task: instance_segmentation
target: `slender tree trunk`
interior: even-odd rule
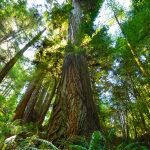
[[[147,131],[147,129],[145,119],[143,115],[144,112],[143,111],[140,106],[139,108],[137,105],[137,109],[140,115],[141,120],[145,131]],[[137,100],[141,98],[141,97],[136,88],[135,86],[134,88],[134,84],[133,84],[133,88],[134,96]],[[147,116],[148,117],[150,116],[146,114],[149,114],[149,110],[148,112],[146,105],[145,108],[145,109],[147,113],[145,113]],[[143,103],[139,104],[142,105],[143,105]],[[131,81],[132,83],[133,83],[133,81]],[[132,80],[132,78],[130,79]],[[138,103],[138,102],[137,101],[137,103]]]
[[[138,110],[142,112],[143,114],[144,112],[146,116],[150,119],[150,115],[148,107],[149,105],[144,102],[144,100],[140,101],[139,101],[142,97],[136,88],[137,87],[133,87],[134,96],[135,96],[138,102],[136,102],[141,104],[139,105]],[[142,109],[143,108],[145,109]]]
[[[132,123],[134,130],[134,138],[137,139],[138,131],[137,133],[137,128],[136,119],[139,119],[137,118],[135,119],[133,112],[133,110],[131,106],[129,106],[130,111],[131,113],[132,119]],[[132,103],[130,100],[128,101],[131,103]]]
[[[137,118],[135,119],[133,112],[133,110],[130,104],[129,106],[128,106],[131,113],[132,119],[132,123],[134,130],[134,136],[136,140],[137,138],[137,128],[136,119],[139,119]],[[128,99],[128,101],[131,105],[132,103],[132,101],[130,99],[129,94],[127,95]],[[132,106],[133,106],[133,105],[132,104]]]
[[[144,130],[147,131],[148,131],[146,125],[145,119],[141,111],[139,110],[140,115],[143,126]]]
[[[59,79],[59,77],[55,82],[54,86],[51,92],[50,97],[47,98],[49,98],[48,101],[46,100],[39,112],[39,114],[38,125],[42,125],[43,122],[47,112],[50,106],[52,100],[54,96],[56,89]]]
[[[36,122],[38,119],[40,114],[39,113],[40,108],[41,110],[42,105],[44,102],[46,97],[47,91],[48,91],[50,82],[47,82],[43,87],[42,91],[40,93],[34,108],[33,113],[33,117],[32,115],[33,121],[34,122]]]
[[[9,95],[10,95],[11,88],[9,88],[7,92],[7,94],[6,92],[4,96],[7,97]]]
[[[147,71],[145,70],[142,63],[135,52],[135,51],[132,45],[129,41],[127,36],[122,26],[119,22],[119,21],[115,12],[114,11],[114,15],[117,22],[122,32],[122,33],[124,36],[128,46],[133,57],[138,66],[145,77],[148,75]]]
[[[19,103],[15,111],[15,116],[14,114],[13,120],[20,119],[22,119],[26,106],[32,94],[36,87],[36,83],[38,82],[40,78],[43,73],[43,70],[40,70],[37,74],[36,76],[30,84],[27,89],[24,96],[20,102]]]
[[[12,83],[8,84],[7,85],[4,90],[3,89],[2,95],[6,95],[4,94],[7,93],[7,91],[10,87],[11,89]]]
[[[10,86],[6,88],[4,92],[3,93],[4,96],[6,96],[8,92],[12,87],[11,83]]]
[[[127,104],[125,105],[125,109],[126,123],[126,133],[127,143],[129,140],[129,124],[128,113]]]
[[[33,117],[32,119],[35,104],[36,104],[37,99],[39,95],[39,91],[41,87],[43,79],[43,77],[39,79],[41,80],[38,82],[36,87],[33,93],[32,94],[32,95],[26,107],[25,114],[24,112],[23,119],[23,123],[26,124],[32,121]]]
[[[19,34],[18,33],[28,28],[30,25],[25,26],[24,28],[22,28],[15,32],[16,31],[13,31],[5,36],[1,37],[0,38],[0,43],[1,43],[6,40],[10,37],[15,37]]]
[[[1,38],[3,39],[0,39],[0,43],[1,43],[6,40],[10,37],[15,36],[18,32],[19,34],[20,30],[15,32],[13,30],[13,32],[9,34],[4,37]]]
[[[0,72],[0,83],[1,83],[3,79],[4,79],[7,74],[15,64],[17,61],[23,54],[35,41],[39,39],[39,38],[46,29],[45,27],[44,29],[37,34],[27,45],[26,43],[26,46],[19,51],[5,66]]]
[[[70,14],[69,19],[69,24],[68,31],[67,40],[73,44],[77,45],[76,44],[78,43],[77,34],[79,34],[79,27],[81,23],[82,20],[81,15],[82,17],[82,12],[81,7],[79,1],[80,0],[73,0],[72,5],[72,7],[74,7],[73,11],[72,9],[72,14]]]

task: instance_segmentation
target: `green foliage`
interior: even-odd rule
[[[42,139],[37,138],[36,140],[37,140],[51,147],[55,150],[57,150],[59,149],[50,142]]]
[[[99,131],[95,131],[92,135],[91,141],[90,142],[88,146],[88,149],[84,144],[83,146],[79,145],[71,145],[68,147],[75,148],[78,150],[104,150],[105,148],[105,144],[102,137],[101,133]]]
[[[79,145],[72,145],[68,147],[73,148],[74,148],[78,150],[88,150],[86,148]]]
[[[117,149],[118,150],[120,150],[120,148],[124,150],[129,150],[131,149],[136,150],[140,150],[138,149],[143,150],[147,150],[149,149],[145,146],[140,145],[143,143],[136,142],[135,143],[131,143],[126,146],[123,148],[121,148],[121,144]]]
[[[48,23],[50,22],[51,25],[52,23],[53,29],[56,29],[61,27],[63,23],[67,21],[69,17],[69,15],[72,9],[73,9],[71,5],[69,4],[63,3],[65,4],[60,5],[58,4],[54,4],[54,6],[52,10],[51,11],[51,12],[46,11],[45,13],[45,17]]]
[[[0,148],[4,147],[3,148],[7,146],[7,147],[15,143],[15,139],[18,134],[22,133],[24,128],[22,126],[21,128],[20,121],[21,120],[17,120],[13,122],[11,121],[13,120],[3,121],[5,120],[0,120],[0,132],[1,130],[0,137],[0,142],[1,140],[0,144]]]
[[[90,142],[89,150],[97,149],[101,150],[105,149],[105,147],[101,133],[99,131],[95,131],[92,136],[92,138]]]
[[[22,149],[29,150],[40,150],[40,149],[32,147],[25,147]]]
[[[116,125],[109,133],[107,137],[108,142],[109,141],[112,141],[113,143],[113,138],[115,138],[115,134],[116,130],[120,127],[120,125]]]
[[[149,149],[145,146],[142,146],[142,143],[136,142],[128,144],[128,145],[124,142],[120,144],[116,149],[117,150],[131,150],[129,149],[138,150],[147,150]]]
[[[83,8],[83,13],[84,15],[82,19],[81,30],[82,35],[89,34],[87,35],[92,36],[93,32],[93,24],[95,19],[97,15],[99,10],[101,7],[103,3],[103,0],[99,0],[91,1],[93,0],[85,1],[87,0],[82,0],[81,2],[82,10]]]

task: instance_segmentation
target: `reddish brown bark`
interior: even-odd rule
[[[33,117],[32,119],[35,104],[36,104],[37,99],[39,95],[39,91],[41,87],[43,79],[43,77],[42,77],[39,82],[38,82],[36,87],[33,93],[32,94],[32,95],[26,107],[25,114],[24,112],[23,119],[23,123],[26,124],[32,121]]]
[[[86,59],[83,55],[79,56],[72,53],[70,53],[65,56],[63,65],[62,74],[60,82],[57,93],[56,99],[53,105],[53,109],[50,117],[48,133],[48,139],[54,142],[58,142],[60,140],[67,140],[74,139],[78,136],[84,136],[88,138],[92,132],[96,130],[100,130],[98,115],[96,111],[95,106],[93,99],[90,82],[87,63]],[[77,46],[79,43],[77,36],[80,32],[79,27],[81,23],[82,19],[81,1],[77,0],[73,0],[72,4],[73,10],[69,17],[68,37],[68,41]],[[69,50],[72,51],[74,50]]]
[[[34,108],[33,114],[32,119],[33,117],[33,122],[37,122],[37,121],[39,118],[40,113],[39,113],[44,102],[46,98],[47,92],[49,88],[50,84],[50,82],[47,82],[43,87],[42,91],[40,93]]]
[[[20,102],[19,103],[15,111],[15,116],[14,114],[13,120],[20,119],[22,119],[26,106],[33,92],[36,87],[36,84],[39,80],[42,74],[43,70],[40,70],[37,74],[36,76],[30,84],[27,89],[24,96]]]
[[[42,125],[43,122],[47,112],[50,106],[52,100],[54,96],[56,89],[59,79],[57,79],[51,92],[50,97],[48,97],[48,100],[46,100],[41,109],[39,113],[38,125]]]
[[[78,136],[85,136],[90,137],[90,135],[93,131],[98,130],[100,129],[99,125],[99,121],[98,117],[93,100],[90,82],[86,60],[87,59],[83,56],[74,56],[76,55],[70,53],[70,54],[66,55],[63,66],[62,75],[59,86],[56,99],[53,108],[50,120],[50,123],[48,133],[48,139],[50,140],[57,141],[63,139],[73,139],[77,137]]]

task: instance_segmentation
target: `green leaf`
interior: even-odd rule
[[[72,148],[76,148],[78,150],[87,150],[87,149],[79,145],[72,145],[68,147]]]
[[[102,135],[101,135],[100,131],[94,131],[93,135],[92,136],[92,140],[91,138],[89,150],[103,150],[104,146],[103,144],[104,144],[102,139]]]
[[[54,150],[60,150],[50,142],[43,139],[41,139],[37,138],[36,140],[37,140],[51,146]]]

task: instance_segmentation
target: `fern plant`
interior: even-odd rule
[[[8,147],[15,143],[15,139],[17,135],[21,133],[23,131],[23,127],[21,127],[20,122],[20,120],[16,120],[13,122],[10,120],[9,120],[5,122],[0,122],[0,132],[1,130],[0,137],[0,148],[5,149],[5,147]]]
[[[55,150],[57,150],[59,149],[50,142],[43,139],[36,138],[38,139],[35,139],[51,147]]]
[[[78,150],[105,150],[105,143],[103,142],[103,138],[100,132],[99,131],[95,131],[92,135],[92,137],[88,148],[78,145],[71,145],[68,147],[72,148],[76,148]]]
[[[117,150],[132,150],[130,149],[135,150],[147,150],[149,149],[145,146],[142,146],[143,143],[141,142],[137,142],[131,143],[125,146],[125,143],[124,142],[120,144],[116,149]],[[124,147],[124,148],[123,149],[123,147]]]
[[[141,150],[148,150],[147,147],[143,146],[140,145],[143,143],[137,142],[133,143],[131,143],[126,146],[123,150],[131,150],[129,149],[138,150],[140,149]]]
[[[29,139],[22,139],[23,141],[19,143],[23,143],[21,145],[17,147],[17,148],[25,150],[29,150],[27,149],[32,150],[38,150],[49,149],[50,148],[54,150],[60,150],[50,142],[43,139],[37,138],[32,138],[32,137]],[[41,147],[43,148],[37,148],[35,144],[34,145],[35,141],[38,141],[42,143],[39,147],[43,146]]]

